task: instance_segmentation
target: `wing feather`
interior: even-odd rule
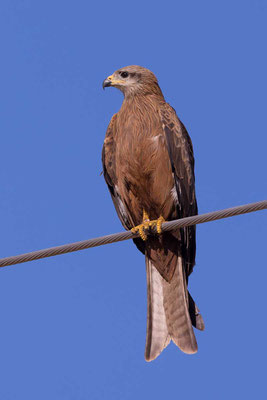
[[[177,116],[175,111],[169,104],[164,103],[161,108],[161,115],[163,127],[172,168],[177,196],[176,213],[176,218],[181,218],[194,215],[198,213],[195,191],[194,160],[192,142],[184,126]],[[195,239],[195,235],[196,229],[194,225],[193,226],[180,229],[182,241],[182,250],[185,262],[185,266],[187,277],[192,272],[195,261],[196,244]]]
[[[107,184],[117,213],[124,228],[128,230],[132,228],[131,217],[121,199],[117,186],[116,165],[115,161],[116,153],[116,143],[115,136],[117,113],[112,118],[107,129],[103,147],[102,152],[102,156],[103,172],[105,180]]]

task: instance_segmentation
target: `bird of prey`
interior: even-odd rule
[[[197,352],[197,344],[192,325],[200,330],[204,330],[204,323],[201,315],[187,288],[188,278],[195,263],[195,225],[167,232],[161,232],[162,221],[168,221],[197,214],[197,205],[195,193],[194,160],[192,142],[184,126],[177,116],[175,111],[165,100],[155,75],[149,70],[140,66],[132,65],[117,70],[103,82],[103,88],[111,86],[123,91],[124,99],[121,108],[112,118],[107,129],[102,155],[104,177],[107,184],[118,215],[124,228],[140,234],[133,240],[139,250],[145,255],[147,279],[147,327],[145,357],[147,361],[154,360],[172,340],[183,352],[190,354]]]

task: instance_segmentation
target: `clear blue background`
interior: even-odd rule
[[[184,1],[101,1],[2,0],[0,5],[1,69],[0,114],[1,149],[0,168],[0,219],[1,257],[122,231],[101,172],[101,151],[106,128],[111,117],[120,107],[123,97],[116,89],[102,90],[102,80],[122,66],[137,64],[150,68],[157,76],[167,101],[171,103],[186,126],[193,140],[196,162],[196,187],[200,213],[266,199],[266,70],[267,5],[265,0]],[[171,344],[157,360],[149,364],[144,361],[146,321],[146,284],[144,258],[130,241],[5,268],[0,271],[0,400],[39,399],[161,399],[165,398],[208,399],[266,398],[266,289],[267,281],[266,248],[266,211],[246,215],[202,225],[197,228],[197,264],[190,281],[190,290],[202,312],[206,325],[206,332],[196,332],[200,351],[194,356],[186,356]]]

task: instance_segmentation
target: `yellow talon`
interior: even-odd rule
[[[137,233],[138,232],[143,241],[147,240],[147,236],[145,232],[144,225],[145,224],[141,224],[137,226],[136,226],[130,230],[134,233]]]
[[[157,233],[160,234],[162,233],[162,223],[165,222],[165,218],[164,220],[163,216],[160,216],[157,221]]]
[[[147,240],[147,234],[144,232],[147,231],[151,228],[156,228],[158,234],[161,234],[162,232],[162,223],[166,220],[161,216],[156,220],[149,221],[149,217],[145,210],[143,210],[143,223],[132,228],[131,230],[133,233],[137,233],[138,232],[142,240]]]

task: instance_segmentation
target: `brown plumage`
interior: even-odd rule
[[[120,69],[104,81],[103,86],[115,86],[123,92],[124,100],[119,112],[113,116],[107,130],[102,153],[104,176],[112,197],[118,215],[124,227],[130,229],[142,223],[144,210],[152,221],[162,216],[166,221],[197,214],[197,205],[195,195],[194,162],[192,143],[185,128],[170,105],[166,103],[155,76],[151,71],[139,66],[129,66]],[[192,324],[200,330],[204,330],[204,323],[197,307],[187,290],[188,277],[195,263],[195,227],[188,227],[174,231],[151,235],[144,241],[140,238],[134,240],[136,247],[146,255],[147,285],[147,332],[145,356],[147,362],[157,357],[171,340],[185,353],[196,353],[197,345]]]

